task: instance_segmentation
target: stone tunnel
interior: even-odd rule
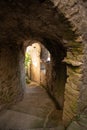
[[[78,121],[77,117],[81,118],[81,122],[84,117],[87,118],[87,62],[87,16],[87,4],[86,0],[24,0],[0,0],[0,112],[5,109],[22,100],[24,96],[26,83],[25,82],[25,75],[24,64],[25,50],[27,46],[31,45],[36,42],[44,45],[46,49],[50,52],[52,61],[51,62],[50,71],[48,71],[47,86],[48,93],[52,96],[58,106],[62,111],[62,119],[65,126],[69,125],[68,130],[87,130],[87,125],[85,124],[78,126]]]

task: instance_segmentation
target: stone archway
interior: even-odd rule
[[[87,41],[86,37],[87,31],[86,12],[85,1],[77,1],[79,0],[70,1],[66,0],[66,1],[53,0],[49,1],[31,1],[33,0],[27,1],[28,0],[22,1],[16,1],[18,0],[10,1],[5,2],[7,1],[2,0],[1,2],[0,0],[0,14],[1,18],[0,23],[0,30],[2,30],[2,32],[0,32],[0,47],[1,59],[0,68],[1,82],[0,95],[1,103],[0,101],[1,107],[1,108],[6,104],[16,102],[17,99],[21,99],[24,89],[24,75],[22,75],[24,69],[23,68],[24,46],[26,46],[26,42],[27,40],[27,44],[31,44],[31,42],[35,40],[37,41],[44,42],[45,47],[46,46],[52,51],[51,45],[55,46],[54,42],[47,42],[45,46],[45,44],[44,40],[50,39],[50,41],[55,41],[57,47],[58,46],[62,45],[67,50],[66,57],[63,62],[66,62],[68,70],[67,74],[68,74],[67,82],[65,90],[65,101],[64,106],[63,119],[66,121],[70,121],[78,112],[79,111],[85,111],[86,105],[86,80],[84,77],[86,77],[86,58],[86,41]],[[74,97],[73,92],[73,91],[76,90],[75,97],[76,98],[71,98]],[[68,93],[73,96],[71,97],[67,97]],[[83,60],[82,62],[83,56],[84,54],[84,62]],[[12,61],[10,65],[8,61]],[[77,80],[75,83],[75,75]],[[55,48],[54,46],[54,52],[55,50],[56,46]],[[83,67],[81,66],[83,62]],[[15,64],[12,63],[14,62]],[[83,74],[82,72],[83,69]]]

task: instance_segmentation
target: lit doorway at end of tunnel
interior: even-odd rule
[[[25,67],[26,79],[26,83],[29,84],[32,82],[34,82],[38,84],[41,84],[42,86],[46,86],[46,78],[47,70],[47,66],[48,62],[50,65],[51,59],[50,53],[42,44],[38,43],[33,43],[32,45],[27,47],[26,49],[25,56]]]

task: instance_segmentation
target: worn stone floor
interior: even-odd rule
[[[62,112],[61,110],[57,110],[53,102],[49,97],[45,90],[41,87],[34,83],[27,87],[26,88],[26,92],[23,101],[20,102],[16,104],[10,108],[5,110],[1,113],[0,114],[0,130],[64,130],[64,128],[61,122],[61,116]]]

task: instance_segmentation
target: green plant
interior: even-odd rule
[[[30,56],[26,51],[25,56],[25,67],[26,69],[31,62],[31,57]]]
[[[26,83],[29,83],[28,79],[29,81],[28,72],[28,67],[30,66],[31,62],[31,58],[29,54],[29,53],[26,52],[25,55],[25,67],[26,79]]]

